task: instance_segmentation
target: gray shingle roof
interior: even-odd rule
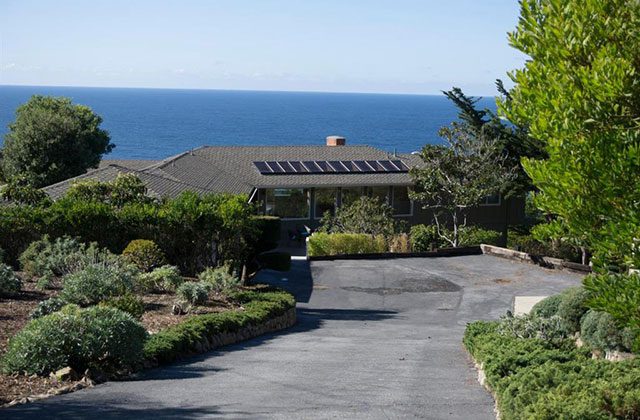
[[[419,157],[412,155],[401,155],[393,156],[386,152],[369,146],[340,146],[336,147],[318,146],[205,146],[160,161],[120,160],[103,161],[98,169],[92,170],[78,177],[55,184],[44,189],[53,199],[61,197],[73,182],[83,179],[95,179],[101,181],[109,181],[115,179],[119,173],[133,173],[140,177],[148,186],[151,195],[174,197],[183,191],[190,190],[201,193],[210,192],[221,192],[250,194],[256,188],[355,186],[397,185],[411,185],[411,180],[408,173],[295,174],[261,175],[253,163],[254,161],[287,160],[374,160],[400,159],[410,167],[420,164]]]

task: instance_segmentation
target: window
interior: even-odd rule
[[[358,200],[363,194],[363,190],[362,187],[347,187],[341,189],[341,206],[347,206]]]
[[[394,210],[394,215],[412,215],[412,203],[408,195],[408,187],[393,187],[393,199],[392,206]]]
[[[337,188],[320,188],[315,190],[315,200],[314,217],[320,219],[328,210],[332,215],[336,213],[335,212],[337,200]]]
[[[385,186],[375,186],[373,187],[365,187],[367,196],[373,198],[378,198],[379,203],[388,203],[389,187]]]
[[[483,206],[499,206],[501,203],[501,198],[500,194],[493,194],[495,195],[490,195],[484,198],[480,205]]]
[[[307,189],[286,189],[272,189],[266,190],[265,209],[265,214],[268,215],[278,216],[284,219],[298,219],[309,218],[309,201]]]

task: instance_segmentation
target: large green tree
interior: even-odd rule
[[[521,17],[516,30],[509,35],[511,45],[529,56],[524,68],[515,71],[509,75],[515,83],[508,100],[500,102],[501,111],[517,125],[528,127],[530,136],[543,142],[548,157],[544,159],[524,159],[523,166],[539,190],[536,203],[543,210],[558,217],[548,230],[592,248],[597,268],[612,263],[623,266],[634,264],[634,238],[640,238],[640,2],[632,0],[521,0]]]
[[[71,99],[60,97],[33,96],[28,102],[20,106],[16,112],[16,120],[9,125],[10,132],[5,136],[2,152],[2,174],[8,182],[16,179],[27,180],[33,187],[42,187],[83,173],[88,169],[98,165],[102,156],[113,149],[108,132],[100,128],[102,119],[86,106],[72,104]]]

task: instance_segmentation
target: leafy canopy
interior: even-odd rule
[[[102,121],[101,117],[95,114],[89,107],[72,104],[71,99],[60,97],[49,97],[36,95],[17,109],[15,121],[9,125],[9,132],[6,136],[2,150],[2,172],[7,181],[22,176],[34,187],[46,186],[84,173],[88,168],[97,167],[102,156],[113,149],[108,132],[99,127]]]
[[[400,229],[396,221],[393,217],[393,208],[386,203],[382,202],[376,197],[367,197],[363,196],[348,205],[337,208],[335,216],[328,212],[324,213],[319,231],[329,233],[349,233],[390,236]]]
[[[543,142],[548,159],[523,159],[523,166],[540,192],[535,201],[543,211],[557,216],[555,231],[592,249],[596,268],[610,263],[626,266],[639,265],[638,257],[633,254],[634,238],[640,238],[640,2],[633,0],[522,0],[521,15],[516,30],[510,34],[510,44],[530,57],[524,67],[509,74],[516,85],[510,93],[510,98],[500,103],[501,111],[516,125],[528,127],[531,136]]]

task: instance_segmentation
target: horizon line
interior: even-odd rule
[[[99,86],[77,85],[46,85],[24,84],[4,84],[0,83],[0,87],[21,87],[44,88],[79,88],[102,89],[120,89],[143,90],[163,90],[186,91],[209,91],[232,92],[289,93],[313,93],[336,94],[373,95],[416,96],[444,96],[443,90],[438,93],[409,93],[405,92],[401,93],[393,92],[373,92],[351,91],[335,91],[313,90],[289,90],[249,89],[233,89],[211,88],[159,87],[112,86]],[[478,98],[496,98],[498,95],[486,95],[468,94],[467,96]]]

